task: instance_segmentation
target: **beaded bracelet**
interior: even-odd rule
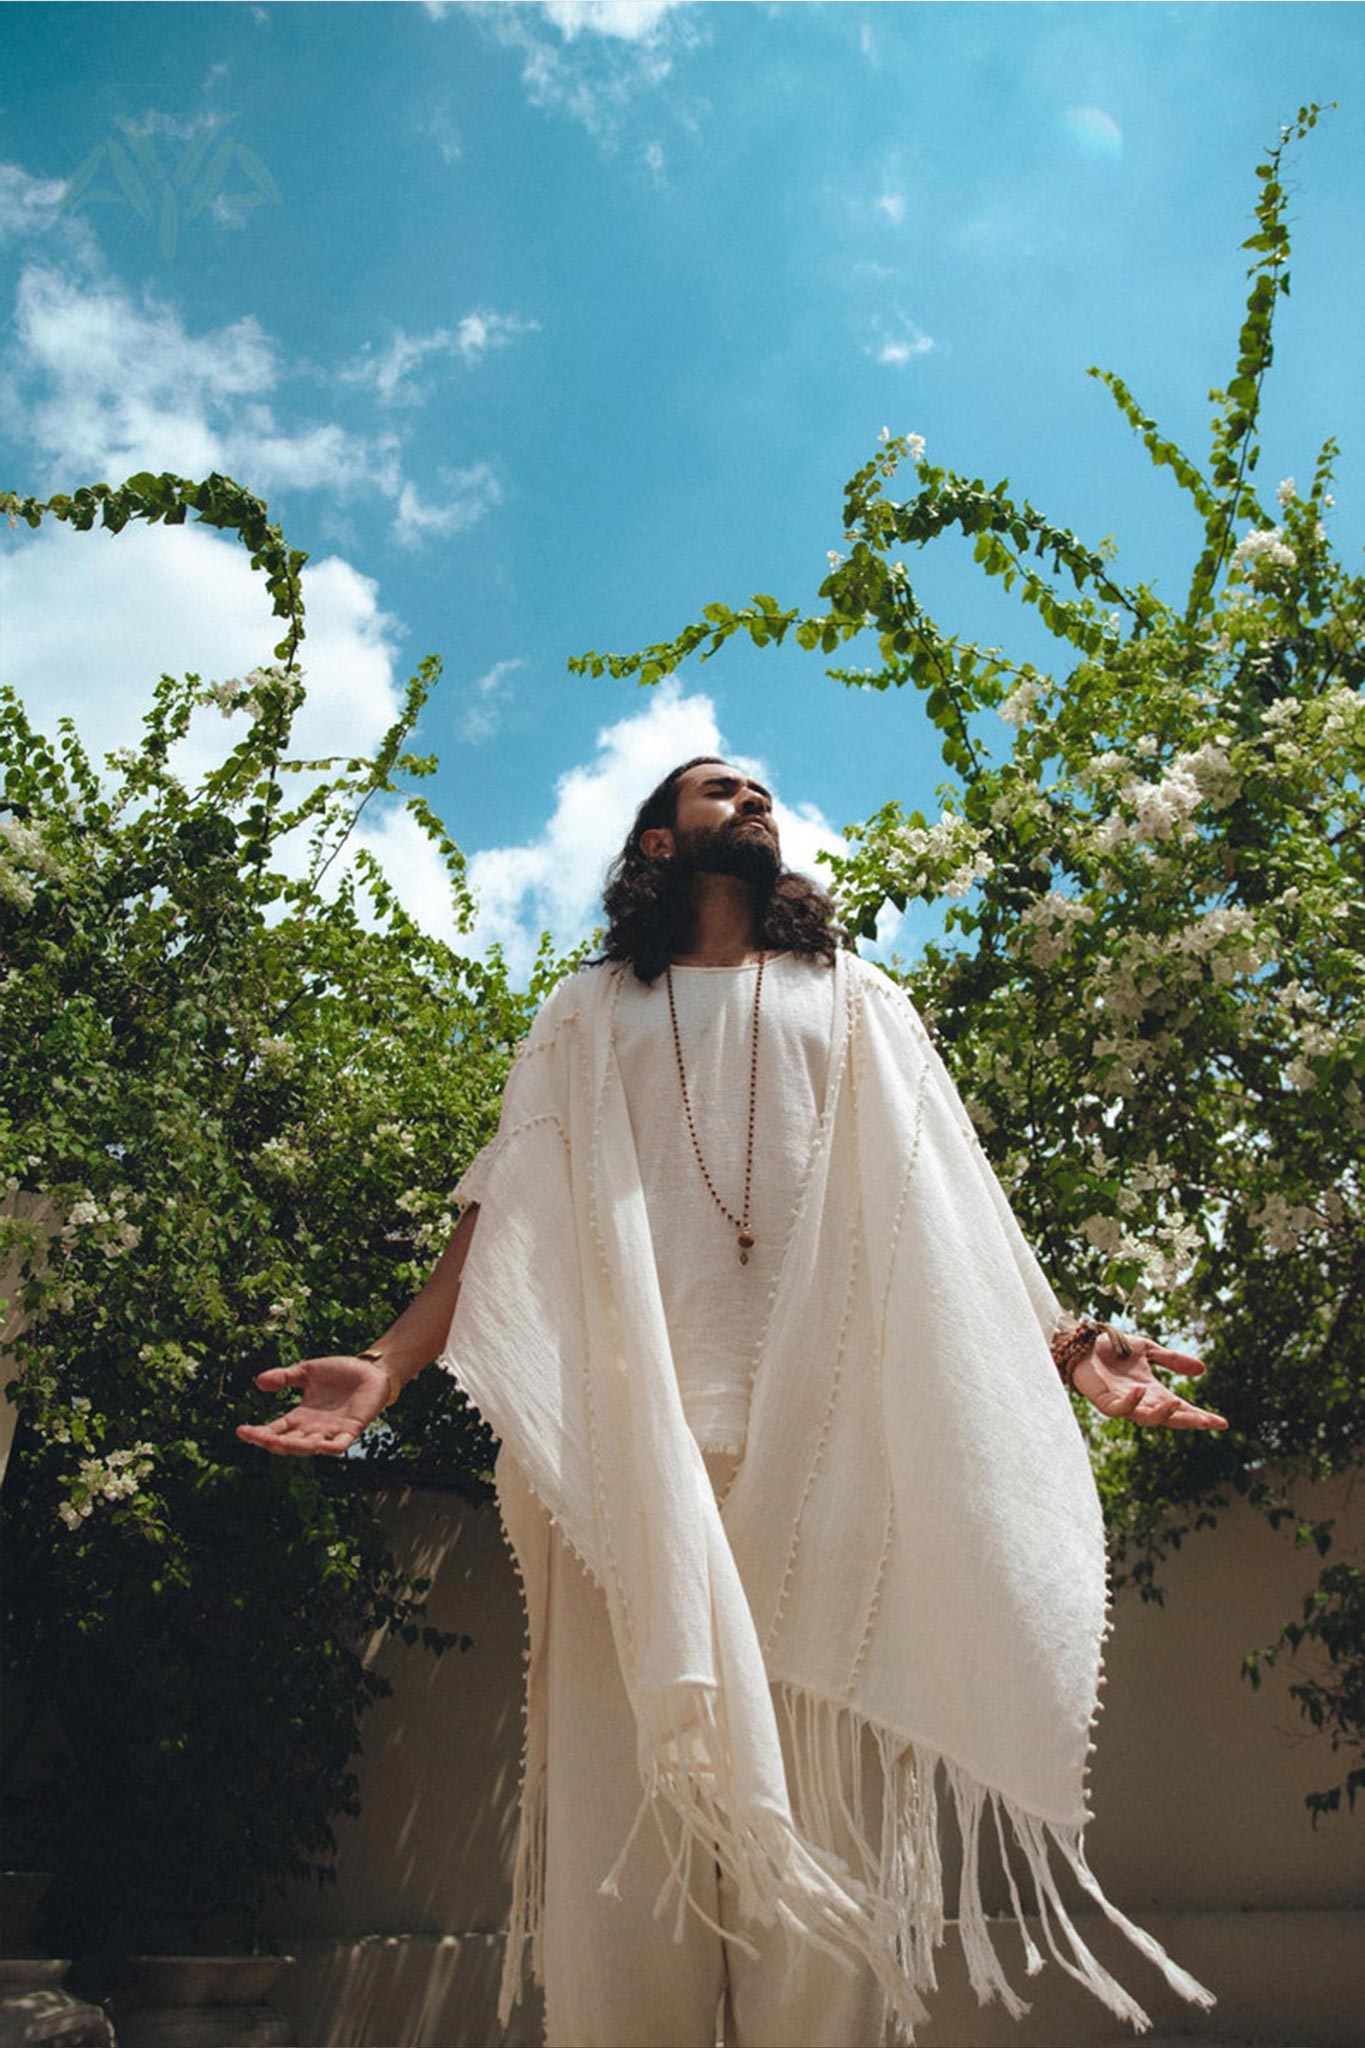
[[[1131,1345],[1122,1333],[1109,1324],[1092,1318],[1085,1318],[1059,1328],[1050,1339],[1051,1356],[1068,1391],[1073,1388],[1075,1371],[1080,1362],[1091,1354],[1100,1334],[1107,1335],[1118,1358],[1123,1359],[1131,1355]]]
[[[1075,1369],[1083,1359],[1091,1355],[1101,1327],[1091,1319],[1084,1319],[1060,1328],[1051,1339],[1052,1359],[1067,1390],[1072,1390]]]

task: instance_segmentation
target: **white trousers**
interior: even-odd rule
[[[552,1543],[546,1625],[547,1734],[545,1880],[543,1931],[547,2048],[746,2048],[877,2048],[885,2037],[885,1998],[867,1968],[848,1969],[814,1946],[740,1919],[730,1883],[693,1874],[692,1895],[709,1918],[741,1934],[757,1955],[714,1933],[689,1909],[675,1941],[675,1907],[656,1920],[652,1910],[669,1872],[663,1842],[654,1826],[641,1827],[621,1877],[619,1898],[598,1891],[636,1817],[641,1795],[634,1721],[619,1670],[605,1597],[555,1530]],[[718,1487],[733,1465],[714,1453],[706,1461]],[[880,1802],[869,1793],[868,1811],[877,1813]]]

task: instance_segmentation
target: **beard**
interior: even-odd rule
[[[683,873],[698,872],[734,875],[769,891],[781,874],[781,856],[774,829],[746,819],[742,823],[713,828],[697,828],[675,832],[677,866]]]

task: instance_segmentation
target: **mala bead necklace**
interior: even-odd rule
[[[695,1155],[706,1187],[723,1214],[737,1230],[739,1262],[746,1265],[755,1240],[750,1227],[750,1205],[753,1153],[761,992],[765,960],[760,952],[755,987],[750,1072],[748,1122],[742,1214],[737,1217],[721,1199],[715,1188],[702,1155],[689,1098],[683,1061],[670,965],[665,970],[673,1040],[684,1109]]]

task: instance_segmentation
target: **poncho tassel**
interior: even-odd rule
[[[818,1948],[851,1974],[861,1963],[874,1973],[909,2041],[914,2027],[928,2017],[927,2008],[899,1964],[893,1905],[854,1877],[842,1857],[808,1837],[780,1810],[753,1807],[736,1816],[716,1795],[716,1783],[725,1781],[723,1728],[711,1689],[688,1688],[647,1774],[642,1801],[624,1847],[599,1890],[617,1895],[630,1851],[646,1814],[666,1811],[680,1826],[676,1843],[663,1833],[671,1868],[653,1909],[656,1918],[675,1905],[674,1940],[681,1939],[688,1909],[716,1934],[753,1954],[753,1948],[736,1929],[719,1927],[692,1896],[690,1878],[694,1850],[720,1867],[736,1886],[739,1915],[763,1925],[779,1924],[788,1937]],[[651,1718],[657,1731],[663,1715],[657,1701]]]
[[[706,1760],[709,1745],[723,1740],[709,1691],[692,1693],[646,1782],[634,1824],[600,1891],[616,1896],[637,1835],[648,1817],[659,1827],[670,1869],[653,1908],[656,1919],[674,1910],[673,1940],[681,1940],[688,1911],[718,1936],[752,1955],[755,1951],[736,1928],[719,1926],[692,1894],[693,1853],[718,1861],[737,1887],[741,1915],[818,1946],[850,1971],[861,1961],[874,1971],[889,2001],[895,2038],[913,2048],[914,2028],[929,2016],[923,1995],[938,1989],[934,1955],[947,1934],[940,1835],[939,1772],[951,1796],[963,1850],[956,1922],[970,1983],[982,2006],[995,1997],[1016,2020],[1031,2009],[1006,1978],[981,1897],[980,1834],[989,1809],[1028,1976],[1037,1975],[1045,1963],[1031,1935],[1009,1845],[1024,1858],[1046,1946],[1062,1968],[1139,2034],[1150,2029],[1150,2017],[1089,1949],[1061,1898],[1050,1857],[1058,1851],[1083,1891],[1186,2000],[1207,2010],[1214,1996],[1106,1898],[1084,1856],[1080,1834],[1024,1812],[944,1758],[904,1743],[899,1736],[800,1688],[781,1683],[773,1688],[787,1731],[795,1828],[780,1813],[760,1811],[736,1821],[718,1805]],[[499,2001],[499,2024],[505,2029],[520,1995],[528,1950],[533,1980],[543,1984],[542,1935],[546,1806],[543,1766],[524,1776],[513,1878],[512,1906]],[[865,1742],[876,1753],[881,1795],[878,1837],[869,1831],[864,1786]]]
[[[1082,1890],[1156,1968],[1176,1994],[1205,2010],[1215,2002],[1211,1993],[1171,1959],[1155,1940],[1107,1900],[1084,1857],[1081,1829],[1055,1825],[1025,1811],[954,1764],[857,1715],[847,1707],[783,1682],[773,1688],[785,1725],[795,1819],[804,1839],[834,1873],[852,1872],[854,1889],[870,1891],[877,1926],[890,1914],[893,1951],[902,1994],[891,2001],[899,2040],[913,2043],[913,2024],[924,2015],[920,1994],[937,1988],[933,1956],[946,1934],[937,1783],[940,1772],[953,1804],[963,1852],[956,1921],[970,1983],[981,2005],[996,1997],[1016,2020],[1030,2009],[1006,1977],[981,1897],[981,1833],[989,1810],[1028,1976],[1037,1975],[1045,1962],[1030,1933],[1013,1859],[1023,1854],[1047,1947],[1063,1969],[1137,2032],[1149,2030],[1149,2016],[1090,1950],[1061,1898],[1051,1860],[1054,1851],[1061,1855]],[[880,1840],[873,1841],[867,1825],[863,1779],[864,1743],[870,1741],[877,1755],[881,1790]]]
[[[498,2003],[498,2023],[504,2031],[509,2026],[513,2007],[520,2001],[528,1944],[533,1980],[538,1984],[544,1983],[542,1926],[544,1893],[546,1823],[546,1778],[543,1768],[532,1779],[523,1781],[513,1873],[512,1899]]]

